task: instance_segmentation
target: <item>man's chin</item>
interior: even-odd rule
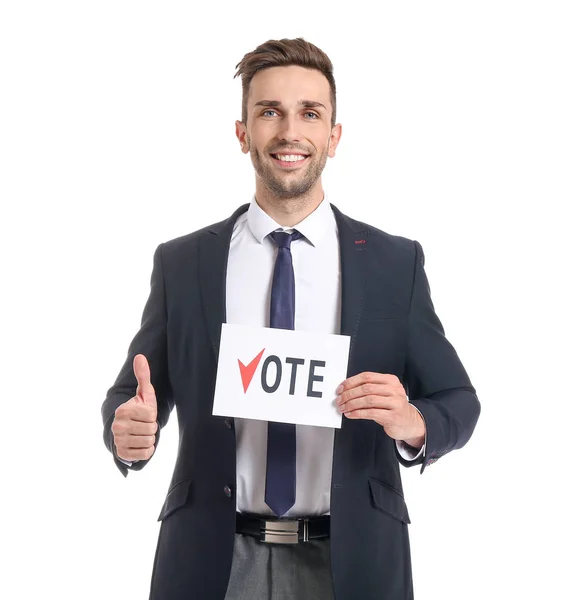
[[[300,197],[308,193],[312,189],[313,185],[289,186],[285,186],[273,184],[272,185],[269,181],[266,185],[272,193],[279,198],[288,200]]]
[[[281,173],[279,169],[268,167],[258,161],[254,161],[254,165],[256,173],[260,180],[269,191],[280,199],[284,199],[289,200],[301,197],[309,192],[314,186],[317,180],[311,177],[312,173],[309,169],[304,172],[287,170]]]

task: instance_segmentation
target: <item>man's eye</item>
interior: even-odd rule
[[[306,115],[313,120],[318,118],[318,115],[316,113],[312,112],[307,112]]]
[[[265,116],[274,116],[276,113],[276,111],[272,110],[267,110],[262,113],[264,117]],[[269,113],[271,114],[268,114]]]

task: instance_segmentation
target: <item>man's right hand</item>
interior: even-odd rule
[[[137,383],[136,395],[116,409],[115,416],[111,428],[114,438],[117,456],[127,461],[148,460],[154,453],[155,434],[158,428],[157,419],[157,404],[155,392],[150,380],[150,369],[146,357],[139,353],[133,360],[133,368]]]

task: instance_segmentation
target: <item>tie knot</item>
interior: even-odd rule
[[[298,231],[294,229],[293,233],[289,234],[288,232],[282,231],[273,231],[270,235],[274,241],[275,241],[279,248],[285,248],[289,249],[291,242],[301,238],[304,236]]]

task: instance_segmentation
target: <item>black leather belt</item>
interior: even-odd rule
[[[306,518],[275,518],[236,513],[236,532],[258,538],[261,542],[291,544],[330,537],[330,515]]]

